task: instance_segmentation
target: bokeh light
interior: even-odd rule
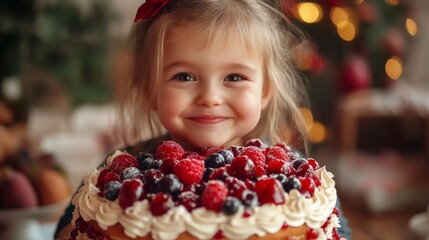
[[[327,138],[327,130],[325,126],[321,123],[317,121],[314,121],[311,130],[310,128],[309,138],[310,136],[310,141],[314,143],[320,143],[324,142]]]
[[[348,21],[342,21],[344,22],[340,22],[337,26],[337,32],[340,37],[345,41],[351,41],[356,38],[357,33],[357,29],[355,25],[352,22]]]
[[[385,65],[385,69],[386,73],[390,79],[395,80],[399,79],[402,74],[402,62],[398,57],[394,56],[387,60],[387,61]]]
[[[411,18],[407,18],[406,21],[406,25],[405,23],[407,31],[411,36],[415,36],[417,34],[417,30],[418,30],[416,22],[412,19]]]
[[[323,15],[323,11],[320,5],[316,3],[310,2],[302,2],[297,5],[297,9],[299,17],[303,22],[308,23],[316,23],[318,22],[322,19]]]

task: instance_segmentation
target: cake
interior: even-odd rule
[[[339,226],[338,211],[335,206],[337,197],[333,175],[312,158],[304,158],[284,143],[268,146],[258,139],[252,139],[243,146],[219,147],[204,148],[196,152],[187,152],[175,141],[164,141],[156,149],[154,153],[141,152],[133,155],[118,150],[108,157],[103,166],[95,170],[87,177],[72,201],[74,208],[70,239],[291,239],[339,239],[338,230]]]

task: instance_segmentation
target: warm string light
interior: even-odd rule
[[[357,21],[354,13],[351,9],[344,7],[333,7],[330,12],[330,18],[333,24],[336,26],[337,32],[341,39],[345,41],[351,41],[356,38],[358,32],[358,28],[356,23]]]
[[[304,119],[308,133],[310,141],[314,143],[322,143],[326,140],[328,135],[327,133],[327,129],[323,124],[318,121],[314,120],[313,114],[311,113],[310,109],[302,107],[301,109],[300,107],[300,111]]]
[[[399,57],[394,56],[390,58],[389,58],[386,63],[385,66],[385,70],[387,75],[390,79],[395,80],[399,79],[402,74],[402,62]]]
[[[297,12],[300,19],[302,21],[310,24],[319,22],[322,18],[323,16],[323,12],[322,8],[319,4],[312,2],[302,2],[297,5]]]
[[[399,0],[385,0],[387,4],[394,6],[399,4]]]
[[[406,21],[405,26],[407,31],[411,36],[415,36],[417,34],[417,30],[418,30],[416,22],[412,19],[411,18],[407,18]]]

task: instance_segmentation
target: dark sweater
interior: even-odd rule
[[[168,140],[170,136],[166,135],[159,138],[148,140],[150,141],[141,142],[133,146],[129,146],[124,148],[123,150],[133,155],[135,155],[140,152],[154,152],[159,143],[164,140]],[[351,240],[351,231],[349,227],[346,219],[343,214],[342,208],[338,199],[336,206],[339,211],[339,218],[341,227],[338,231],[341,237]],[[54,238],[57,239],[60,231],[67,225],[71,224],[72,218],[72,214],[74,210],[74,205],[70,204],[66,209],[63,216],[60,219],[58,223]]]

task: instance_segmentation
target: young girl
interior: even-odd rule
[[[168,139],[176,141],[190,151],[200,147],[242,145],[251,138],[261,138],[273,143],[300,139],[302,146],[306,146],[306,134],[305,125],[298,108],[304,104],[302,81],[293,69],[292,59],[296,48],[303,40],[300,34],[281,12],[283,5],[274,1],[252,0],[147,0],[138,10],[132,37],[132,78],[121,97],[121,114],[128,136],[134,140],[142,137],[141,133],[150,134],[151,139],[127,148],[128,153],[152,152],[160,141]],[[66,238],[68,229],[66,225],[70,224],[73,206],[70,206],[61,220],[55,237]],[[351,239],[345,219],[341,218],[341,236]]]

